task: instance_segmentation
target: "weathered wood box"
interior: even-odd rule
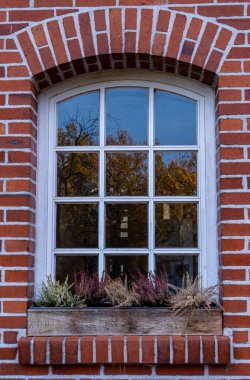
[[[173,334],[212,335],[222,335],[222,311],[216,308],[212,309],[209,313],[203,309],[197,309],[189,320],[185,317],[175,317],[168,308],[151,308],[147,307],[135,308],[118,308],[104,307],[94,308],[90,307],[84,308],[37,308],[28,309],[28,336],[54,336],[61,335],[65,336],[72,335],[169,335]]]

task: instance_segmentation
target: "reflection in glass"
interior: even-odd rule
[[[143,248],[147,247],[148,243],[147,241],[148,237],[147,223],[148,219],[148,209],[147,204],[121,204],[106,204],[106,247],[109,248]]]
[[[148,166],[147,153],[135,152],[137,153],[106,153],[106,194],[113,196],[140,196],[147,195],[147,182]]]
[[[197,194],[197,152],[178,151],[168,152],[155,152],[155,196],[191,196]]]
[[[196,137],[196,101],[186,97],[165,91],[155,90],[155,145],[195,145],[197,140]]]
[[[59,153],[57,161],[57,192],[58,196],[98,196],[98,177],[99,161],[99,157],[97,153]]]
[[[136,279],[138,275],[138,271],[144,274],[148,273],[147,272],[147,256],[139,256],[131,255],[129,256],[106,256],[106,272],[110,277],[114,279],[120,277],[124,281],[126,277],[129,282]]]
[[[98,256],[62,256],[57,255],[56,258],[56,279],[62,281],[66,280],[65,279],[68,275],[68,283],[70,284],[74,282],[74,275],[78,274],[82,271],[86,272],[90,274],[96,273],[98,270]]]
[[[99,145],[99,91],[95,92],[92,92],[79,95],[61,102],[58,105],[58,145],[71,146],[88,146]]]
[[[56,243],[57,248],[98,248],[98,204],[57,204],[57,220]]]
[[[147,145],[148,127],[148,89],[138,88],[115,88],[106,90],[106,141],[107,145]]]
[[[156,273],[160,273],[164,269],[168,275],[168,279],[171,284],[181,287],[183,278],[188,273],[190,277],[194,279],[198,273],[198,256],[177,256],[173,255],[166,256],[156,255],[155,259],[156,269]]]
[[[155,206],[155,246],[159,248],[164,247],[186,248],[193,247],[197,247],[197,204],[191,203],[156,203]]]

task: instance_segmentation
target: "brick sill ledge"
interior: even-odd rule
[[[19,363],[25,365],[68,365],[91,364],[166,364],[178,365],[189,364],[193,365],[202,364],[225,365],[230,363],[230,342],[229,337],[218,335],[217,336],[201,335],[145,336],[127,335],[129,336],[89,336],[27,337],[19,339]]]

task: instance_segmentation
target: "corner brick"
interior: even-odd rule
[[[112,363],[116,364],[117,363],[123,363],[124,361],[124,337],[122,336],[114,336],[111,338],[112,344],[111,342],[112,352]]]
[[[81,337],[81,363],[88,364],[94,363],[93,362],[93,337],[91,336],[83,336],[85,337]]]
[[[47,364],[46,363],[46,350],[47,338],[45,337],[36,337],[34,340],[34,364],[41,365]]]
[[[142,363],[150,364],[148,363],[154,363],[154,344],[155,346],[154,336],[143,336],[142,339]]]
[[[170,337],[168,336],[159,336],[157,339],[157,351],[158,363],[161,364],[169,364],[170,362]]]
[[[50,340],[50,363],[53,364],[62,364],[62,350],[63,338],[61,337],[51,337]]]
[[[21,338],[19,342],[19,362],[22,364],[30,364],[31,362],[31,342],[32,338],[30,337],[26,337],[28,338]]]
[[[139,363],[139,337],[137,336],[127,336],[127,362],[128,364],[132,364]]]
[[[101,364],[108,363],[108,336],[97,336],[96,339],[96,362]]]
[[[176,364],[181,364],[185,363],[185,336],[173,336],[172,340],[173,348],[173,363]]]
[[[218,364],[228,364],[230,361],[230,346],[229,337],[224,336],[220,336],[217,338],[218,342]]]

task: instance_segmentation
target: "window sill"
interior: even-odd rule
[[[161,335],[178,335],[182,334],[189,335],[222,335],[222,311],[213,307],[209,313],[204,308],[196,309],[191,318],[187,321],[186,317],[174,317],[170,309],[163,307],[159,308],[155,307],[127,308],[95,307],[87,307],[85,308],[32,308],[28,310],[28,328],[27,335],[32,337],[39,336],[69,336],[80,335],[78,336],[91,335],[97,336],[106,335],[114,336],[121,335],[150,335],[154,336]]]
[[[155,365],[159,364],[180,365],[186,364],[191,365],[227,365],[230,361],[230,342],[229,337],[222,336],[137,336],[99,336],[95,337],[91,336],[55,337],[33,337],[21,338],[19,342],[19,363],[25,365],[55,365],[114,364],[125,365],[138,364]]]

